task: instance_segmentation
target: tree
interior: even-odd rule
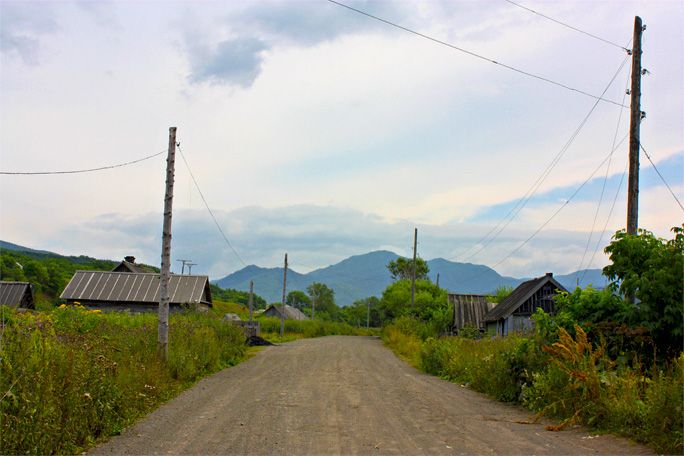
[[[394,281],[403,280],[411,280],[413,276],[413,260],[401,257],[400,257],[395,260],[390,261],[386,267],[390,272]],[[426,261],[416,257],[416,280],[430,281],[427,275],[429,271],[429,267]]]
[[[386,288],[382,296],[380,309],[385,320],[391,320],[398,317],[407,316],[414,316],[429,322],[433,322],[440,331],[445,330],[453,324],[453,309],[448,303],[446,290],[442,289],[426,280],[416,281],[415,306],[411,309],[411,296],[412,282],[408,280],[402,280],[394,283]]]
[[[335,319],[339,311],[339,307],[335,304],[334,297],[334,290],[330,289],[327,285],[320,283],[316,283],[315,286],[313,284],[307,287],[307,292],[309,296],[313,300],[315,294],[315,311],[316,315],[327,313],[331,319]]]
[[[380,301],[377,297],[371,296],[354,302],[352,306],[344,307],[344,313],[346,316],[348,324],[356,324],[357,327],[365,325],[370,316],[369,326],[378,327],[380,323],[378,308]]]
[[[682,275],[684,268],[684,225],[670,229],[675,234],[672,240],[656,238],[651,232],[639,229],[637,235],[628,235],[625,230],[616,232],[611,243],[604,251],[610,254],[612,263],[603,269],[604,275],[613,281],[609,285],[610,289],[624,297],[634,296],[638,302],[631,308],[636,324],[647,327],[657,347],[663,351],[672,350],[679,353],[682,349],[682,339],[684,335],[684,312],[683,308],[684,290]]]
[[[311,305],[311,300],[304,292],[297,290],[289,292],[286,298],[286,303],[291,306],[301,309],[307,308],[311,308],[312,304]]]

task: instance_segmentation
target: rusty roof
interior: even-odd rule
[[[160,274],[120,272],[90,271],[76,271],[76,272],[60,297],[61,299],[100,302],[139,303],[159,303],[161,278]],[[211,305],[211,296],[208,276],[202,275],[171,275],[169,281],[169,288],[170,304],[191,304],[202,303]]]

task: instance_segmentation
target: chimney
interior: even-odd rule
[[[131,263],[135,263],[135,257],[133,256],[126,256],[124,259],[124,261]]]
[[[545,274],[547,275],[545,276],[549,277],[553,277],[553,274],[550,272]]]

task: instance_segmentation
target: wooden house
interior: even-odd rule
[[[104,310],[128,310],[133,313],[157,312],[160,300],[161,275],[156,273],[109,272],[101,271],[76,271],[60,298],[72,304],[77,302],[86,307]],[[205,310],[212,306],[212,300],[208,276],[200,275],[171,275],[169,279],[170,312],[177,312],[189,309]]]
[[[35,309],[34,297],[32,284],[27,282],[22,282],[0,281],[0,306],[6,306],[14,308],[27,309]]]
[[[554,297],[559,291],[568,292],[565,288],[553,278],[552,273],[548,273],[544,276],[524,282],[518,286],[515,290],[484,316],[483,321],[486,326],[487,332],[491,334],[504,336],[515,331],[521,331],[532,327],[531,317],[540,307],[544,312],[553,314],[556,310]]]
[[[453,332],[457,333],[465,327],[470,326],[482,331],[486,329],[483,320],[484,316],[494,308],[497,304],[493,302],[493,296],[485,295],[447,293],[447,301],[454,306]]]
[[[284,313],[284,319],[299,320],[309,320],[309,318],[298,309],[286,305]],[[268,317],[275,317],[280,319],[283,311],[283,305],[270,305],[263,314]]]

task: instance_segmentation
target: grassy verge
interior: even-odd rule
[[[600,431],[621,435],[646,444],[659,453],[681,454],[684,449],[684,416],[682,408],[684,395],[684,354],[664,365],[654,365],[647,369],[636,360],[629,365],[617,364],[607,356],[603,348],[589,342],[582,328],[576,327],[574,337],[561,329],[557,343],[545,345],[533,337],[528,338],[517,335],[501,338],[474,340],[456,337],[434,338],[428,337],[420,323],[400,322],[385,328],[383,336],[384,343],[418,368],[428,373],[469,386],[498,400],[520,404],[537,413],[553,416],[561,420],[561,429],[574,423],[590,426]]]
[[[2,309],[2,332],[0,338],[0,445],[3,454],[73,454],[91,446],[99,439],[113,435],[160,404],[170,399],[204,376],[239,362],[245,357],[244,337],[240,329],[207,315],[190,314],[170,316],[169,347],[169,363],[161,363],[156,355],[157,315],[131,315],[127,313],[101,313],[72,306],[64,306],[51,312],[21,313],[6,308]]]
[[[281,340],[280,335],[281,320],[277,318],[271,318],[261,317],[257,320],[261,322],[261,337],[273,343],[288,342],[294,340],[305,338],[312,338],[333,335],[355,335],[360,336],[371,335],[380,336],[380,331],[376,328],[371,328],[368,335],[365,328],[358,328],[345,323],[318,320],[310,321],[285,320],[284,329],[284,336]]]

